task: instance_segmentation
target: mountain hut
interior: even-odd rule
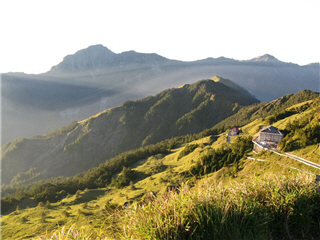
[[[278,143],[282,140],[283,136],[283,135],[278,129],[278,128],[271,126],[269,126],[262,129],[259,134],[259,142],[271,142]]]

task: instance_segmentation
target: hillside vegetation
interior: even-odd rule
[[[313,92],[308,90],[304,90],[295,94],[290,94],[286,95],[268,103],[261,103],[248,106],[241,109],[235,114],[229,117],[217,124],[214,128],[217,129],[221,129],[225,130],[235,126],[242,126],[249,123],[254,121],[260,118],[267,118],[267,124],[272,124],[277,121],[290,115],[296,114],[304,110],[308,107],[307,103],[301,106],[299,105],[294,109],[290,107],[303,102],[313,99],[319,98],[319,93]],[[290,108],[290,111],[285,109]]]
[[[289,141],[298,139],[299,145],[295,145],[294,153],[312,161],[320,155],[319,143],[315,135],[307,135],[306,142],[299,138],[302,126],[291,128],[297,120],[304,123],[303,129],[311,129],[318,124],[320,105],[319,98],[305,101],[296,101],[292,95],[289,100],[293,102],[267,116],[261,116],[246,124],[240,126],[243,132],[238,136],[231,139],[231,144],[226,143],[226,132],[220,133],[214,129],[204,131],[200,134],[174,138],[124,153],[95,168],[71,178],[54,179],[19,189],[7,187],[3,190],[7,196],[1,200],[7,211],[2,213],[2,236],[8,239],[28,238],[37,237],[44,239],[56,236],[64,239],[103,238],[126,239],[203,239],[215,237],[217,239],[319,239],[320,194],[314,182],[315,174],[320,175],[320,171],[290,159],[269,152],[253,153],[251,139],[261,126],[268,125],[273,118],[272,124],[287,133]],[[264,160],[264,162],[247,159],[246,156]],[[296,112],[292,114],[279,114],[283,112]],[[301,92],[296,96],[301,99]]]
[[[109,158],[128,150],[146,146],[173,137],[196,133],[213,126],[227,117],[237,112],[243,106],[258,102],[254,97],[235,90],[223,84],[209,80],[205,80],[175,89],[169,89],[158,94],[136,101],[128,101],[118,107],[107,110],[78,123],[74,122],[59,130],[51,132],[45,135],[26,139],[18,139],[2,146],[2,182],[8,184],[13,180],[17,183],[30,182],[32,178],[37,179],[45,179],[57,176],[71,176],[99,165]]]

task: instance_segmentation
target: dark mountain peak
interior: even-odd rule
[[[210,79],[216,82],[228,81],[233,82],[231,80],[223,78],[223,77],[216,75],[214,76]]]
[[[56,73],[63,72],[81,72],[85,71],[89,69],[94,69],[102,67],[113,59],[116,54],[107,48],[100,44],[94,45],[88,47],[88,48],[77,51],[75,54],[65,56],[63,61],[57,65],[51,68],[50,72],[58,72]]]
[[[211,80],[215,81],[213,82],[218,82],[224,84],[224,85],[229,87],[236,91],[241,92],[241,93],[256,99],[255,96],[250,93],[244,88],[240,86],[232,81],[228,79],[215,75],[215,76],[210,79]]]
[[[258,62],[274,62],[279,61],[278,59],[273,56],[268,54],[263,54],[265,55],[259,56],[257,57],[252,59],[251,61]]]
[[[216,75],[209,79],[215,82],[221,83],[235,90],[241,89],[243,87],[241,87],[237,84],[230,80],[217,75]]]

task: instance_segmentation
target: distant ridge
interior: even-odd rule
[[[169,60],[154,53],[146,54],[133,51],[127,51],[117,54],[100,44],[97,45],[89,46],[88,48],[80,50],[73,54],[64,57],[63,61],[57,65],[52,67],[48,74],[57,73],[83,72],[93,70],[102,70],[105,68],[121,65],[136,64],[143,64],[158,61]]]
[[[283,62],[268,54],[249,60],[237,60],[229,58],[209,58],[201,60],[186,62],[168,59],[155,53],[142,53],[131,51],[116,53],[102,45],[98,44],[78,51],[65,57],[62,61],[45,73],[36,75],[32,74],[16,73],[2,74],[2,136],[2,142],[5,143],[19,137],[27,137],[43,134],[48,131],[62,126],[74,120],[79,121],[106,109],[114,107],[127,100],[137,100],[169,88],[173,88],[186,84],[193,83],[195,79],[209,79],[215,75],[230,79],[261,101],[270,101],[290,93],[295,93],[305,89],[319,92],[319,63],[300,66],[296,64]]]

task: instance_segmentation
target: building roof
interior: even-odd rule
[[[230,130],[233,132],[238,132],[240,130],[236,127],[235,127]]]
[[[271,133],[283,135],[278,129],[279,128],[277,128],[273,126],[267,126],[269,127],[266,127],[260,131],[262,132]]]

